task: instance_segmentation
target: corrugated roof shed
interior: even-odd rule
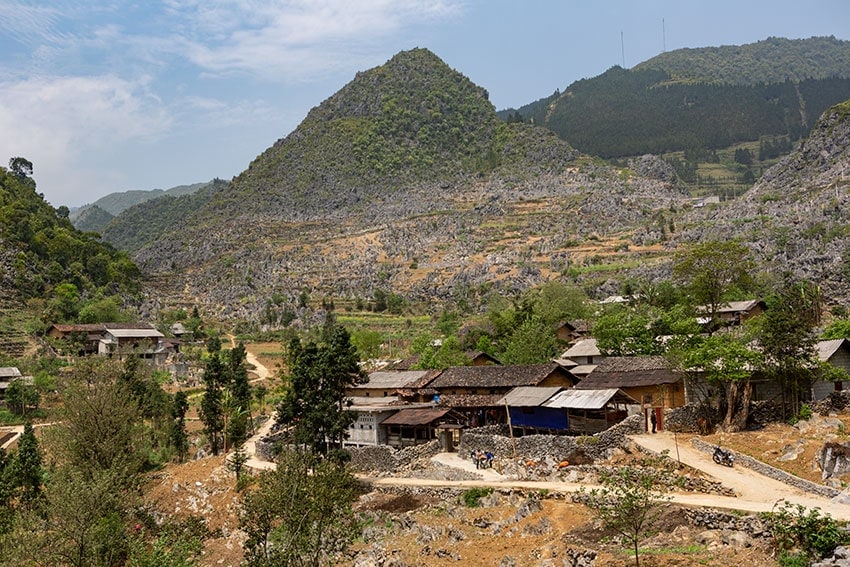
[[[675,383],[682,379],[682,375],[670,369],[669,364],[663,356],[635,356],[633,357],[610,357],[603,360],[592,373],[585,377],[575,388],[596,390],[614,388],[650,386]]]
[[[569,372],[556,363],[551,362],[546,364],[530,365],[498,366],[494,365],[478,366],[452,367],[445,370],[427,385],[432,388],[451,388],[455,387],[472,388],[507,388],[519,386],[535,386],[556,372],[562,372],[567,378],[572,377]]]
[[[450,409],[404,409],[384,420],[380,425],[424,425],[432,422],[442,417],[450,411]]]
[[[515,388],[499,400],[499,405],[506,405],[514,407],[536,407],[542,405],[547,400],[563,389],[559,387],[543,387],[523,386]]]
[[[554,395],[542,405],[549,408],[580,409],[587,409],[596,410],[604,408],[614,396],[619,396],[621,401],[628,403],[639,403],[616,388],[609,389],[593,390],[580,390],[574,389],[564,390]]]

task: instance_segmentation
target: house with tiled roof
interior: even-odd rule
[[[547,386],[570,387],[579,381],[567,369],[554,362],[532,365],[450,367],[443,371],[426,386],[430,389],[436,391],[439,406],[452,408],[467,416],[470,427],[505,422],[506,418],[505,408],[499,402],[504,395],[517,386]]]

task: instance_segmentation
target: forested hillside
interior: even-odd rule
[[[755,141],[768,136],[784,136],[793,141],[805,136],[818,116],[829,107],[850,97],[850,43],[829,38],[790,41],[772,38],[752,45],[679,50],[663,54],[629,70],[616,66],[599,76],[575,82],[564,90],[520,108],[503,111],[499,115],[508,120],[522,119],[546,126],[583,152],[604,157],[617,157],[647,153],[662,154],[674,151],[724,148],[742,141]]]
[[[215,193],[227,190],[229,183],[218,179],[206,184],[198,191],[178,196],[164,195],[132,206],[110,220],[101,230],[103,239],[124,251],[133,252],[167,234],[180,229],[181,225],[192,222],[192,216],[206,205]]]
[[[35,183],[31,177],[33,165],[24,158],[13,158],[8,169],[0,167],[0,288],[0,298],[35,299],[44,300],[44,318],[60,321],[76,316],[85,303],[100,300],[118,294],[138,293],[140,271],[127,254],[101,242],[91,234],[83,233],[74,228],[69,220],[67,207],[53,208],[36,191]]]

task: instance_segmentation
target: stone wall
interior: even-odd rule
[[[629,435],[645,432],[642,415],[634,415],[605,431],[592,435],[577,436],[561,435],[531,435],[512,439],[504,435],[504,428],[498,427],[477,428],[465,431],[458,447],[458,454],[463,458],[469,458],[472,451],[479,450],[491,451],[499,460],[509,456],[524,460],[544,461],[550,460],[556,463],[563,461],[577,462],[584,459],[595,460],[608,458],[612,452],[625,446]]]
[[[418,461],[425,459],[427,460],[441,451],[439,440],[434,440],[428,443],[407,447],[399,450],[387,445],[356,447],[346,448],[351,457],[351,464],[356,470],[386,473],[397,473],[401,470],[409,467]]]
[[[729,449],[725,449],[733,454],[735,458],[735,464],[744,466],[758,473],[804,491],[822,496],[828,498],[833,498],[842,493],[838,490],[803,479],[759,461],[748,456]],[[692,443],[697,449],[707,453],[713,453],[716,446],[705,442],[697,438],[693,438]]]

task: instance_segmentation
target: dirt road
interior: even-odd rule
[[[678,443],[678,457],[681,462],[703,472],[737,492],[738,498],[710,494],[675,492],[671,494],[672,501],[682,505],[754,512],[767,512],[772,510],[777,503],[783,500],[811,509],[816,508],[838,520],[850,521],[850,505],[837,502],[802,491],[739,466],[731,468],[715,464],[709,455],[698,451],[688,444]],[[493,471],[477,471],[471,462],[460,459],[457,455],[444,453],[436,456],[432,460],[447,465],[482,474],[482,480],[449,481],[445,480],[403,478],[375,478],[360,476],[361,481],[374,486],[415,486],[468,488],[473,487],[487,487],[497,489],[545,490],[552,492],[572,493],[584,489],[593,489],[592,485],[564,482],[546,482],[510,480]],[[661,433],[653,435],[642,435],[631,438],[637,443],[654,452],[669,450],[671,458],[677,459],[677,440],[671,433]]]

